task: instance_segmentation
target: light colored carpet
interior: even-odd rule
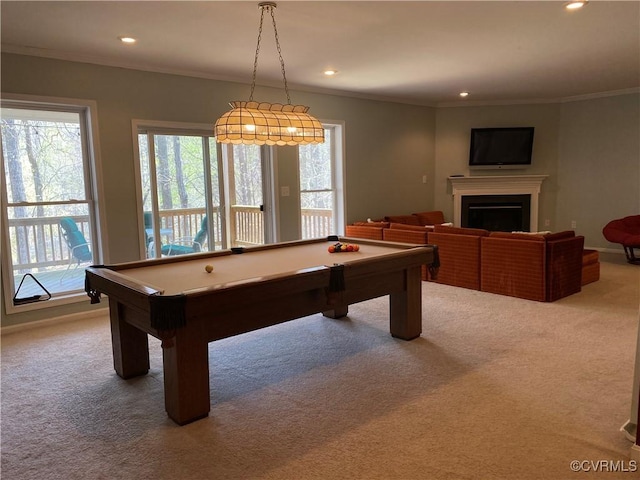
[[[631,444],[618,429],[629,418],[640,287],[640,267],[603,262],[601,281],[584,287],[582,292],[551,304],[546,304],[423,282],[423,335],[410,343],[392,338],[388,332],[388,301],[386,297],[351,306],[349,320],[333,320],[317,315],[210,344],[212,408],[209,418],[179,428],[165,416],[160,343],[151,338],[151,372],[146,376],[124,382],[113,370],[107,317],[18,332],[2,337],[2,479],[17,479],[496,479],[639,478],[637,473],[571,473],[571,460],[627,462]]]

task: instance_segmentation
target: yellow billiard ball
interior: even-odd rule
[[[213,270],[213,266],[211,265],[207,265],[205,266],[205,270],[207,273],[211,273]]]

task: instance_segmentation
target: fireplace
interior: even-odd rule
[[[479,228],[494,231],[530,231],[530,215],[531,195],[468,195],[462,197],[461,227]]]
[[[543,175],[490,176],[476,175],[478,176],[454,176],[447,178],[452,185],[453,202],[454,226],[478,225],[478,221],[484,229],[508,231],[539,231],[538,212],[538,207],[541,184],[548,176]],[[468,212],[463,224],[463,202],[467,204],[470,200],[477,205],[472,209],[472,219],[470,224]],[[503,217],[504,225],[497,225],[494,217]],[[519,223],[515,218],[523,217]]]

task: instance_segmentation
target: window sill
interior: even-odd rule
[[[83,291],[76,292],[58,296],[55,296],[48,300],[18,305],[14,305],[12,300],[6,302],[6,314],[15,314],[60,306],[70,304],[84,302],[90,302],[87,294]]]

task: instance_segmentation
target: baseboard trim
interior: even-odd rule
[[[640,463],[640,446],[636,444],[635,444],[631,447],[630,452],[630,459]]]
[[[595,250],[602,253],[614,254],[622,256],[624,256],[624,251],[620,249],[607,248],[601,247],[596,247],[586,246],[585,244],[584,249]]]
[[[628,420],[620,429],[620,431],[624,433],[627,439],[632,442],[635,442],[636,438],[637,430],[637,425],[630,420]]]
[[[81,320],[85,320],[95,318],[101,316],[108,316],[109,310],[107,307],[93,310],[64,315],[48,319],[22,323],[20,324],[3,327],[0,330],[0,336],[2,336],[18,332],[55,325]]]

